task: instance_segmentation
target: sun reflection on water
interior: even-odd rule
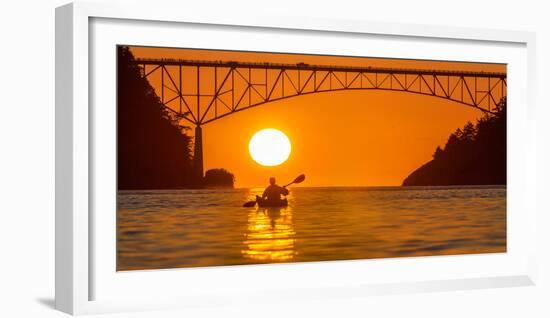
[[[296,254],[294,247],[295,243],[295,233],[292,218],[292,211],[290,207],[271,207],[269,208],[260,208],[249,211],[247,232],[244,242],[245,248],[240,252],[244,257],[255,260],[266,261],[288,261],[293,259]]]

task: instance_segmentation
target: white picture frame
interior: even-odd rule
[[[108,4],[78,2],[57,8],[56,15],[56,309],[72,314],[83,314],[242,302],[297,300],[418,292],[533,285],[536,281],[535,198],[536,189],[535,142],[535,34],[528,32],[488,30],[358,21],[319,19],[301,19],[277,16],[224,15],[214,16],[209,12],[190,12],[175,4],[171,8],[139,5],[120,6],[114,1]],[[158,45],[177,46],[184,44],[163,41],[182,26],[197,38],[208,39],[201,27],[211,34],[229,29],[228,37],[267,33],[297,38],[285,48],[274,48],[270,51],[294,50],[309,54],[296,45],[299,36],[330,37],[335,40],[357,41],[357,37],[372,37],[381,41],[410,39],[407,45],[414,46],[414,41],[431,42],[441,46],[446,58],[464,59],[469,54],[451,51],[462,46],[476,60],[475,45],[495,46],[495,56],[501,46],[509,47],[509,55],[504,54],[494,60],[511,64],[509,86],[511,120],[509,134],[509,174],[513,181],[508,188],[511,201],[507,205],[512,212],[508,219],[512,242],[507,254],[410,258],[390,260],[352,261],[298,264],[220,267],[216,268],[151,271],[132,273],[116,273],[111,265],[114,229],[110,215],[99,217],[90,212],[99,205],[110,203],[94,201],[98,184],[104,185],[104,178],[113,178],[111,166],[98,163],[97,152],[96,141],[112,138],[109,134],[100,135],[94,128],[98,118],[114,125],[109,106],[99,110],[92,107],[99,99],[107,105],[114,102],[112,94],[92,94],[97,89],[112,93],[114,89],[114,65],[111,57],[102,58],[100,47],[116,44],[155,44],[147,33],[147,24],[154,24]],[[186,281],[186,288],[165,288],[165,293],[147,293],[155,284],[166,285],[179,280]],[[226,49],[254,50],[264,44],[259,41],[249,47],[224,45]],[[128,30],[143,24],[139,37],[133,37]],[[108,74],[99,86],[92,76],[102,76],[102,69]],[[99,228],[108,232],[103,240],[93,235]],[[255,282],[266,277],[266,273],[272,278],[259,287]],[[283,275],[291,280],[290,284],[279,284]],[[415,268],[401,275],[402,268]],[[197,39],[194,47],[205,47]],[[362,273],[361,278],[353,277],[353,273]],[[512,211],[523,210],[521,217]],[[373,56],[388,57],[386,52]],[[334,273],[351,273],[340,277]],[[350,54],[362,54],[359,49]],[[417,57],[429,57],[424,53]],[[143,289],[136,288],[138,282]],[[113,28],[118,32],[108,32]]]

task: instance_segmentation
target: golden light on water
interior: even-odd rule
[[[287,136],[282,132],[276,129],[269,128],[267,129],[263,129],[255,133],[249,143],[249,153],[254,160],[261,165],[266,166],[276,166],[285,162],[289,157],[291,150],[291,143]]]
[[[284,208],[262,208],[250,211],[248,215],[248,225],[247,232],[244,243],[245,247],[241,252],[244,257],[255,260],[264,261],[288,261],[293,259],[296,254],[295,247],[295,233],[292,218],[292,213],[290,207]]]

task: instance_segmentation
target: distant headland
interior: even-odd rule
[[[432,186],[455,185],[506,185],[506,160],[507,156],[506,145],[506,99],[502,99],[494,113],[484,115],[475,125],[469,122],[462,128],[452,133],[443,149],[438,146],[433,155],[433,159],[417,169],[404,179],[402,186]]]

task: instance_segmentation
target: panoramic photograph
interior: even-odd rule
[[[117,271],[262,264],[494,253],[505,253],[507,249],[506,217],[507,145],[507,64],[381,58],[132,46],[117,46]]]

